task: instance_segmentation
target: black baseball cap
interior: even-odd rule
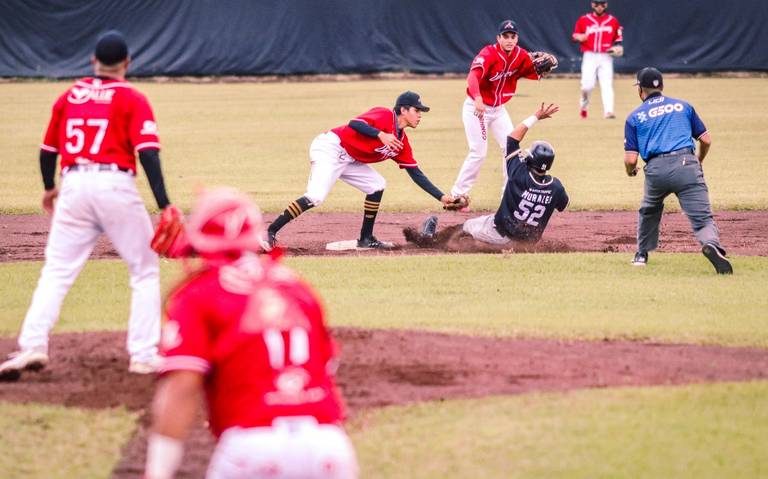
[[[122,34],[114,29],[101,35],[97,41],[94,55],[99,62],[105,65],[114,65],[126,59],[129,53],[127,44]]]
[[[518,31],[515,22],[512,20],[508,19],[501,22],[498,29],[498,34],[500,35],[504,33],[511,32],[518,33]]]
[[[423,112],[427,112],[431,109],[429,107],[421,103],[420,96],[416,93],[412,91],[407,91],[398,96],[395,106],[396,109],[402,106],[409,107],[414,107]]]
[[[658,89],[663,88],[663,80],[662,73],[657,69],[653,67],[645,67],[637,73],[637,80],[635,84],[643,88],[653,88]]]
[[[609,3],[608,2],[607,0],[592,0],[591,4],[592,3],[596,3],[601,4]]]

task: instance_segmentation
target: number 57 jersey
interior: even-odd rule
[[[84,78],[79,80],[58,98],[54,105],[51,117],[41,149],[61,154],[61,167],[91,163],[115,164],[121,168],[136,171],[135,153],[145,149],[160,149],[155,119],[147,98],[126,81],[100,78]]]
[[[290,270],[267,256],[250,256],[218,266],[212,266],[201,273],[193,276],[170,295],[165,308],[167,319],[163,329],[160,352],[165,356],[160,374],[182,371],[196,372],[204,375],[211,431],[217,436],[230,427],[268,427],[276,417],[313,416],[319,424],[339,424],[343,418],[343,406],[333,378],[336,365],[334,344],[324,323],[322,309],[314,292]]]
[[[539,241],[554,210],[563,211],[569,203],[569,198],[562,184],[559,179],[548,175],[544,176],[537,176],[529,170],[522,155],[514,155],[506,164],[508,180],[504,190],[502,200],[494,219],[495,226],[499,233],[514,240],[535,242]],[[510,151],[519,150],[519,144],[510,142]]]

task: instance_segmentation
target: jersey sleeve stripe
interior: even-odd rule
[[[156,142],[147,142],[139,144],[135,147],[135,151],[141,151],[145,149],[160,149],[160,143]]]
[[[197,372],[204,374],[208,373],[212,367],[208,361],[196,356],[170,356],[164,358],[161,366],[159,372],[162,373],[178,370],[187,370]]]
[[[696,136],[696,140],[700,140],[704,135],[708,134],[708,130],[705,130],[702,134],[697,137]]]
[[[58,148],[44,144],[41,144],[40,147],[43,150],[54,153],[58,153],[59,152]]]

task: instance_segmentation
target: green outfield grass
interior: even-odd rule
[[[37,404],[13,404],[0,401],[0,477],[7,479],[101,479],[109,477],[114,466],[120,457],[121,449],[136,428],[138,414],[129,412],[122,408],[99,410],[89,410]]]
[[[446,256],[392,257],[291,258],[287,261],[316,286],[325,301],[331,325],[377,328],[404,328],[474,334],[594,339],[611,338],[637,338],[661,341],[768,346],[768,294],[768,257],[736,257],[733,261],[737,274],[731,277],[717,276],[705,258],[697,254],[656,254],[645,269],[629,266],[629,254],[586,254],[450,255]],[[122,330],[126,328],[129,300],[127,269],[120,261],[89,262],[65,302],[61,320],[55,331]],[[30,301],[41,263],[0,263],[0,282],[19,286],[5,288],[4,308],[0,312],[0,335],[15,335]],[[175,263],[163,262],[164,289],[168,289],[181,270]]]
[[[159,121],[167,183],[171,199],[187,209],[196,187],[217,184],[232,185],[252,193],[265,211],[276,212],[305,191],[308,169],[308,146],[316,134],[347,122],[351,117],[377,105],[389,106],[400,91],[413,88],[433,110],[425,114],[418,130],[408,130],[417,159],[428,176],[442,189],[449,190],[467,152],[460,111],[464,96],[464,80],[412,79],[313,83],[215,84],[136,83],[152,101]],[[573,209],[636,209],[640,199],[643,178],[626,178],[623,168],[623,117],[639,104],[632,78],[624,77],[615,80],[617,120],[602,120],[597,91],[591,119],[580,120],[577,113],[578,79],[555,79],[520,82],[519,95],[507,105],[515,124],[529,115],[540,100],[559,103],[563,110],[553,119],[539,123],[527,139],[550,139],[558,153],[553,172],[563,180],[571,195]],[[760,160],[768,146],[764,133],[768,128],[768,93],[764,79],[668,78],[667,94],[691,100],[711,131],[714,145],[704,167],[715,209],[768,209],[768,192],[761,181],[768,176],[768,162]],[[38,212],[42,187],[37,159],[39,146],[53,102],[70,82],[25,82],[0,84],[0,132],[0,160],[4,169],[0,182],[0,212]],[[382,207],[386,211],[435,208],[436,202],[422,191],[390,161],[375,167],[389,180]],[[500,154],[491,154],[473,194],[476,208],[495,209],[501,185]],[[322,207],[326,210],[360,210],[363,198],[358,191],[340,183]],[[149,206],[154,207],[143,174],[138,180]]]
[[[768,476],[768,402],[768,382],[752,383],[573,391],[565,394],[554,393],[417,404],[372,411],[356,419],[349,427],[361,461],[362,478],[424,478],[461,479],[543,478],[582,479],[609,478],[748,479]]]

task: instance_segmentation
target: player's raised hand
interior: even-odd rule
[[[57,188],[53,188],[53,189],[45,191],[43,195],[42,202],[42,206],[45,211],[49,214],[53,214],[54,208],[54,202],[57,197],[59,192]]]
[[[555,113],[559,111],[559,106],[552,103],[545,106],[545,102],[542,102],[538,110],[536,111],[535,116],[540,120],[544,119],[549,118]]]
[[[403,143],[395,135],[381,131],[378,136],[382,143],[391,150],[396,151],[400,151],[403,147]]]

